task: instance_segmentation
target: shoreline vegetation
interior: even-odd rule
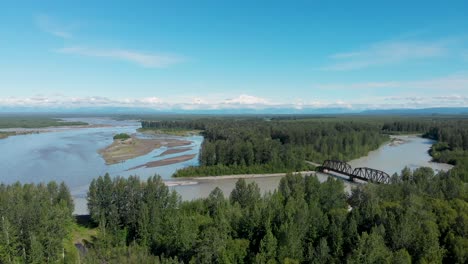
[[[191,141],[175,139],[142,139],[138,138],[134,135],[129,136],[131,137],[125,139],[121,139],[118,137],[107,147],[99,150],[99,152],[105,161],[107,165],[110,165],[122,162],[126,160],[134,158],[145,155],[156,149],[164,146],[167,147],[176,147],[190,145]]]
[[[3,139],[8,137],[11,136],[15,135],[15,133],[11,132],[0,132],[0,139]]]
[[[66,121],[62,119],[58,118],[46,117],[24,116],[0,116],[0,129],[13,128],[21,128],[25,129],[42,128],[56,127],[71,126],[83,126],[88,125],[88,123],[79,121]]]
[[[137,131],[144,134],[155,135],[164,135],[185,136],[189,136],[200,135],[202,131],[203,130],[189,129],[161,129],[145,128],[141,127]]]

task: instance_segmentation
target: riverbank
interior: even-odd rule
[[[241,174],[233,175],[211,176],[194,177],[186,178],[179,178],[181,179],[202,180],[213,180],[234,179],[254,179],[258,178],[277,177],[283,177],[287,175],[289,173],[263,173],[261,174]],[[292,172],[295,173],[299,173],[303,175],[314,175],[318,172],[314,171],[302,171],[298,172]]]
[[[157,139],[143,139],[137,138],[134,134],[128,139],[123,140],[119,139],[114,140],[112,144],[105,148],[98,151],[101,155],[105,161],[107,165],[115,164],[130,159],[145,155],[156,149],[164,146],[167,147],[175,147],[189,145],[192,143],[186,140],[170,139],[165,138]],[[129,169],[129,170],[137,168],[146,166],[146,164]]]
[[[16,134],[13,134],[15,133],[10,132],[0,132],[0,139],[3,139]]]

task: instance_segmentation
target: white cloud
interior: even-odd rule
[[[238,97],[229,99],[227,99],[223,102],[226,104],[230,104],[249,105],[255,105],[257,104],[266,105],[268,104],[268,100],[263,98],[243,94]]]
[[[131,62],[145,67],[156,68],[163,68],[175,64],[182,62],[184,59],[179,56],[173,55],[155,54],[129,50],[119,49],[97,49],[82,47],[65,47],[67,48],[58,49],[57,52],[67,54],[82,55],[82,56],[106,58],[120,60]]]
[[[61,95],[49,95],[51,96],[38,95],[30,97],[8,97],[0,98],[0,106],[37,106],[60,107],[78,107],[101,106],[147,107],[161,109],[179,108],[186,109],[210,109],[237,108],[248,107],[252,108],[264,106],[268,104],[268,100],[261,98],[244,94],[232,99],[228,99],[214,98],[204,99],[197,97],[184,101],[178,99],[166,100],[158,97],[128,98],[111,98],[99,96],[75,97],[69,97]]]
[[[356,96],[348,98],[328,100],[324,100],[317,98],[308,98],[286,99],[277,101],[267,98],[244,94],[232,96],[225,100],[227,94],[210,94],[206,96],[186,95],[164,98],[157,96],[152,96],[136,98],[114,98],[99,96],[72,97],[60,94],[44,95],[37,95],[29,97],[0,97],[0,108],[8,107],[72,108],[91,107],[141,107],[167,111],[176,110],[191,110],[252,109],[258,110],[267,109],[292,109],[345,108],[351,110],[372,109],[410,108],[445,107],[468,107],[468,76],[457,75],[429,80],[423,80],[403,82],[376,82],[341,84],[323,84],[320,88],[337,89],[357,89],[362,88],[366,89],[391,88],[405,88],[404,96],[399,92],[392,96]],[[407,87],[420,88],[424,92],[411,90]],[[443,89],[447,87],[456,88],[451,90]]]
[[[143,104],[155,105],[160,104],[163,102],[160,98],[154,97],[149,97],[141,99],[138,101],[136,102],[141,102]]]
[[[125,49],[105,48],[100,49],[83,46],[69,46],[63,48],[57,49],[54,51],[64,54],[70,54],[91,57],[105,58],[130,62],[149,68],[164,68],[181,62],[186,59],[178,55],[166,54],[158,54],[138,51]],[[47,15],[39,15],[35,17],[36,25],[43,31],[58,37],[65,39],[69,39],[73,37],[71,29],[77,26],[75,25],[64,25],[59,23]]]
[[[440,42],[429,43],[427,42],[400,42],[394,41],[392,42],[384,42],[373,44],[363,49],[344,53],[339,53],[331,55],[330,58],[333,61],[328,65],[322,68],[323,70],[338,71],[352,70],[366,68],[372,66],[377,66],[397,63],[412,60],[439,57],[445,55],[448,51],[444,43]]]
[[[294,109],[345,108],[350,110],[369,109],[414,108],[437,107],[464,107],[468,106],[468,95],[454,94],[450,95],[422,96],[397,96],[377,97],[343,100],[330,101],[324,100],[297,100],[294,102],[272,102],[269,100],[252,96],[242,95],[229,100],[222,99],[205,101],[200,98],[194,98],[185,102],[167,100],[157,97],[131,98],[111,98],[98,96],[82,97],[52,96],[36,96],[24,98],[20,97],[6,97],[0,98],[0,107],[28,107],[51,108],[68,108],[105,107],[140,107],[167,111],[176,110],[201,110],[242,109]]]
[[[72,38],[72,34],[70,32],[70,26],[64,26],[60,24],[47,15],[38,15],[35,19],[35,21],[38,27],[43,31],[58,37],[66,39]]]

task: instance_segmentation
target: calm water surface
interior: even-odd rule
[[[75,129],[57,128],[52,132],[14,136],[0,140],[0,182],[10,184],[18,181],[24,183],[36,183],[54,180],[59,182],[63,181],[68,185],[75,200],[76,213],[86,213],[86,194],[89,184],[93,178],[108,173],[112,176],[122,176],[139,175],[142,179],[157,174],[168,180],[177,169],[192,165],[198,165],[198,153],[203,138],[199,136],[184,137],[168,136],[153,136],[145,135],[135,132],[140,126],[140,122],[132,121],[118,121],[100,118],[79,118],[66,120],[77,120],[98,125],[108,125],[108,127],[87,128]],[[138,137],[150,137],[177,138],[190,140],[192,144],[183,148],[192,147],[191,151],[157,157],[168,148],[164,147],[155,150],[148,154],[113,165],[106,165],[98,150],[104,148],[112,143],[114,134],[123,132],[131,134],[136,133]],[[186,154],[197,154],[193,159],[180,163],[154,168],[142,168],[126,171],[133,167],[144,164],[150,161],[164,159]]]
[[[69,186],[75,201],[75,213],[80,214],[86,213],[86,192],[92,179],[107,172],[112,176],[119,176],[139,175],[142,180],[157,173],[164,179],[173,182],[180,181],[169,178],[178,169],[193,165],[198,165],[198,154],[203,138],[199,136],[182,137],[168,136],[153,136],[145,135],[135,132],[141,125],[136,121],[118,121],[102,118],[70,118],[69,120],[77,120],[98,125],[107,125],[107,127],[72,129],[58,128],[52,132],[9,137],[0,141],[0,182],[8,184],[18,181],[25,183],[36,183],[54,180],[59,182],[63,181]],[[414,136],[398,136],[406,143],[394,146],[387,144],[365,157],[349,162],[354,167],[369,167],[379,169],[391,174],[399,172],[406,166],[413,169],[422,166],[428,166],[438,170],[450,170],[450,165],[430,162],[431,158],[427,152],[433,141]],[[124,132],[130,134],[136,133],[138,137],[157,137],[186,139],[192,142],[190,151],[157,157],[168,148],[163,147],[143,156],[112,165],[106,165],[98,151],[112,143],[113,135]],[[235,185],[236,179],[193,180],[187,185],[181,185],[169,187],[179,192],[183,199],[187,200],[205,197],[216,187],[220,187],[227,196]],[[197,154],[194,158],[185,162],[152,168],[141,168],[128,171],[129,168],[144,164],[150,161],[169,158],[188,154]],[[281,177],[246,179],[247,182],[256,181],[263,192],[272,191],[277,187]],[[320,174],[319,179],[325,181],[328,176]]]

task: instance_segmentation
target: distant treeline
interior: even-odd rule
[[[0,129],[7,128],[41,128],[55,126],[70,126],[85,125],[89,125],[85,122],[73,121],[63,121],[60,119],[50,117],[34,116],[0,116]]]
[[[142,128],[165,129],[171,129],[178,128],[203,130],[204,139],[199,157],[201,166],[182,169],[177,172],[175,176],[211,175],[272,172],[300,171],[309,169],[304,160],[320,162],[326,159],[333,159],[348,160],[365,155],[388,139],[388,136],[382,134],[380,124],[364,122],[323,122],[319,120],[281,121],[275,121],[267,119],[253,118],[239,119],[231,118],[223,119],[205,119],[181,121],[142,121]]]

